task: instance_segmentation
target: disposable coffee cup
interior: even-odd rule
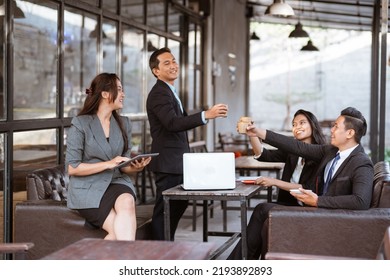
[[[239,119],[238,126],[238,132],[241,134],[246,134],[247,130],[245,129],[252,123],[252,119],[249,117],[242,117]]]

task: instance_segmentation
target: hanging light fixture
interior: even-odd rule
[[[255,32],[252,32],[252,34],[250,38],[250,40],[260,40],[260,36],[259,38]]]
[[[309,37],[308,33],[304,30],[302,25],[299,20],[298,22],[295,26],[295,29],[289,34],[289,38],[302,38]]]
[[[315,46],[313,44],[311,40],[310,39],[307,43],[307,45],[303,46],[301,49],[301,51],[319,51],[319,49]]]
[[[267,7],[266,12],[265,10],[265,15],[269,15],[282,17],[286,17],[293,16],[294,14],[294,12],[291,6],[287,4],[284,0],[274,0],[273,4]]]

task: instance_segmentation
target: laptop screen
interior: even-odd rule
[[[235,172],[235,160],[234,153],[230,152],[211,152],[207,153],[185,153],[183,156],[183,173],[184,179],[183,184],[183,188],[187,190],[207,190],[230,189],[234,189],[236,185]]]

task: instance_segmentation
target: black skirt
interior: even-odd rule
[[[78,209],[78,211],[82,217],[86,219],[86,225],[98,228],[102,228],[103,224],[111,210],[114,206],[116,200],[121,194],[125,193],[129,193],[136,199],[135,194],[132,189],[125,185],[119,184],[111,184],[107,189],[102,198],[100,202],[99,208],[94,208]]]

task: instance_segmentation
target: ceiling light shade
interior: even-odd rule
[[[319,51],[319,49],[313,45],[312,41],[310,39],[307,44],[308,45],[303,46],[301,49],[301,51]]]
[[[308,33],[304,30],[302,24],[298,21],[299,22],[295,25],[295,29],[290,33],[289,38],[302,38],[309,37]]]
[[[250,38],[250,40],[260,40],[260,36],[259,38],[255,32],[253,32]]]
[[[283,0],[274,0],[274,3],[267,7],[266,12],[265,10],[265,15],[269,15],[282,17],[286,17],[293,16],[294,14],[294,12],[290,5],[289,5]]]

